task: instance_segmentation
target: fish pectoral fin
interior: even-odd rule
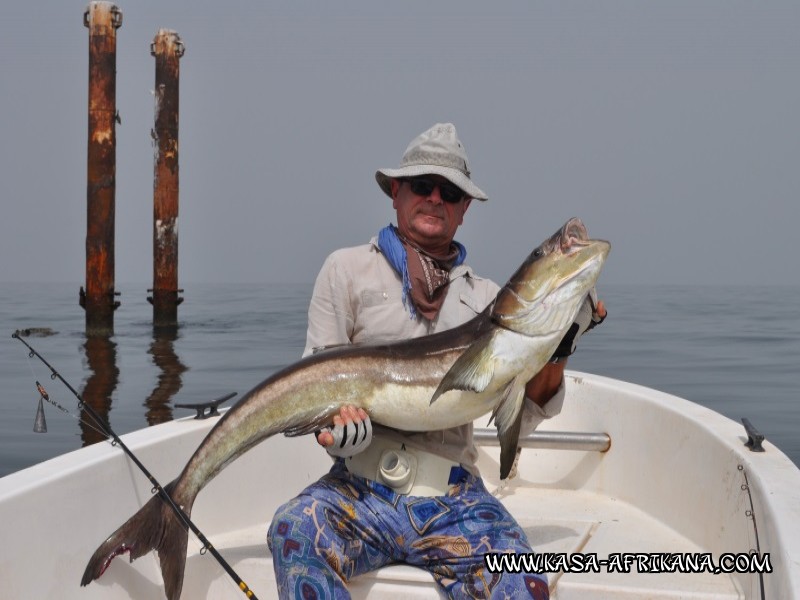
[[[488,335],[480,338],[470,345],[467,349],[455,362],[441,380],[430,401],[431,405],[445,392],[456,389],[479,393],[484,391],[491,381],[495,371],[495,362],[492,353],[492,336]]]
[[[309,421],[288,427],[281,432],[288,437],[296,437],[312,433],[321,429],[331,424],[331,417],[327,411],[325,413],[314,418]]]
[[[495,421],[498,431],[498,437],[500,441],[500,475],[503,480],[507,478],[515,460],[521,426],[522,411],[525,395],[525,382],[518,376],[508,385],[500,402],[493,413],[492,417]]]

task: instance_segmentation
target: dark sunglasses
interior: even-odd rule
[[[415,195],[426,197],[431,195],[434,189],[438,187],[440,196],[443,201],[449,203],[457,203],[464,199],[466,195],[461,189],[454,185],[448,183],[444,183],[424,178],[405,178],[402,180],[408,182],[411,190]]]

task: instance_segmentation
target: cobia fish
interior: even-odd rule
[[[248,393],[220,419],[201,444],[177,478],[164,488],[188,516],[199,491],[232,461],[263,440],[280,432],[292,436],[310,433],[329,424],[344,404],[364,408],[375,423],[407,431],[430,431],[465,425],[492,410],[501,444],[501,478],[507,478],[517,447],[525,385],[549,360],[596,281],[610,248],[608,241],[590,240],[580,219],[571,219],[556,233],[535,249],[482,314],[458,328],[425,337],[380,345],[345,345],[311,355],[269,377]],[[115,556],[128,551],[132,561],[153,549],[158,552],[167,599],[178,600],[182,589],[188,537],[187,529],[164,502],[156,495],[103,543],[91,557],[80,584],[85,585],[100,577]]]

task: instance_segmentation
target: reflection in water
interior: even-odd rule
[[[144,402],[146,409],[145,417],[149,426],[172,420],[172,411],[170,401],[182,387],[182,373],[188,369],[179,359],[174,350],[174,342],[178,337],[176,328],[155,330],[153,340],[148,351],[154,364],[160,369],[156,386]],[[119,370],[117,366],[117,345],[110,337],[96,336],[86,337],[84,348],[88,366],[91,373],[86,381],[81,395],[84,402],[92,407],[101,419],[105,427],[109,427],[109,413],[111,409],[112,396],[119,382]],[[86,410],[82,410],[80,422],[81,436],[84,447],[107,439],[95,422],[93,418]]]
[[[177,328],[155,328],[154,333],[154,338],[149,350],[152,357],[153,362],[160,370],[156,387],[144,402],[146,409],[146,420],[150,426],[172,420],[172,409],[169,403],[172,397],[176,395],[182,386],[182,373],[189,369],[180,360],[174,350],[174,342],[177,338]]]
[[[109,337],[95,336],[86,337],[84,348],[89,369],[92,373],[87,380],[81,395],[84,403],[89,404],[103,421],[105,426],[109,426],[108,416],[111,405],[111,397],[119,381],[119,370],[116,363],[117,353],[117,345]],[[82,441],[84,446],[108,439],[94,424],[94,419],[86,410],[82,410],[80,424]]]

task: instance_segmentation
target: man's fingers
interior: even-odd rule
[[[341,413],[344,420],[345,420],[345,424],[352,422],[358,425],[362,420],[356,408],[350,405],[343,407]]]
[[[317,435],[318,442],[326,448],[329,454],[333,456],[347,457],[352,456],[362,451],[370,444],[372,437],[372,426],[367,413],[363,409],[350,405],[340,407],[339,413],[333,417],[333,426],[325,429]]]
[[[317,436],[317,440],[319,444],[325,447],[329,447],[333,444],[334,440],[333,436],[329,430],[322,430]]]

